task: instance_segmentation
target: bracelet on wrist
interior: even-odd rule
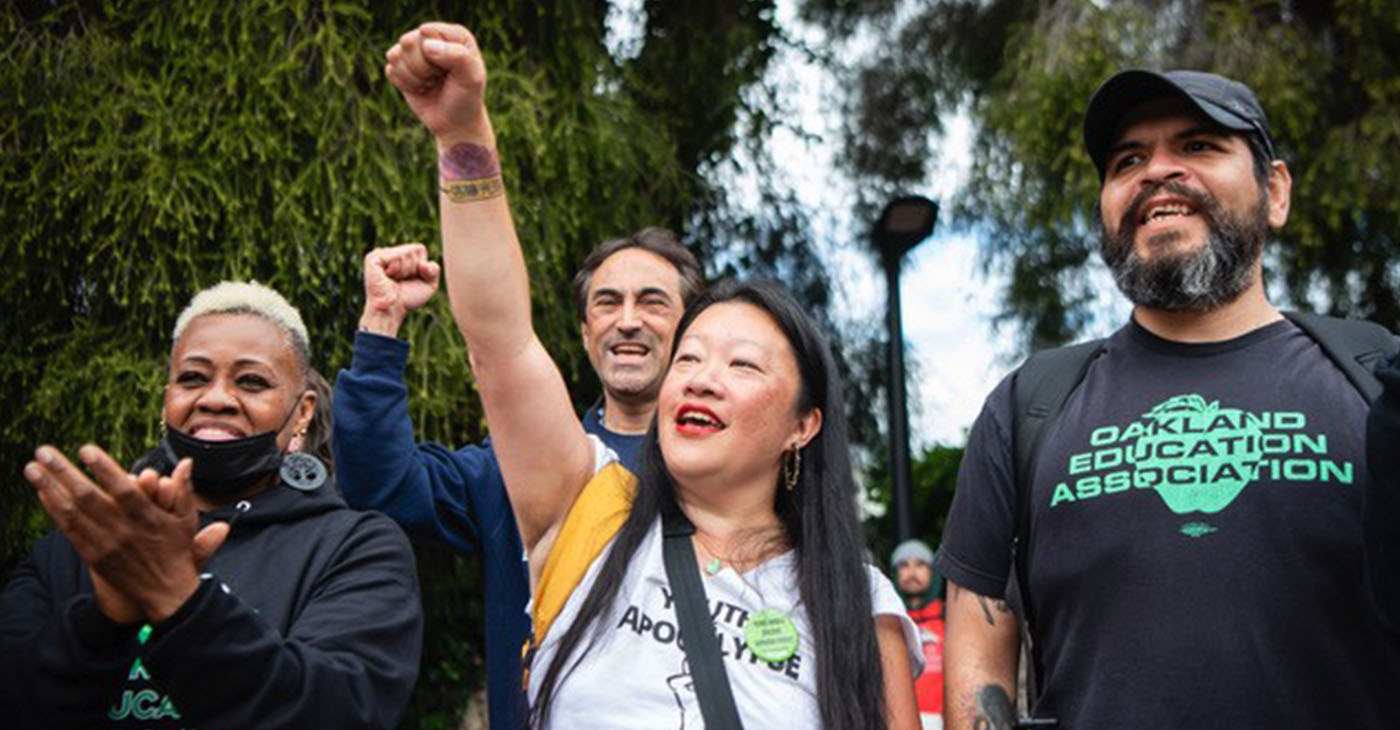
[[[453,202],[467,202],[490,199],[501,196],[504,192],[504,186],[501,178],[499,174],[491,177],[471,180],[443,180],[440,185],[440,190]]]
[[[500,197],[504,192],[500,168],[496,152],[486,146],[469,143],[458,143],[443,151],[439,156],[439,167],[441,175],[440,190],[453,202],[467,202]]]

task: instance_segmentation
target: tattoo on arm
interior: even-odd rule
[[[972,725],[975,730],[1012,730],[1015,726],[1015,711],[1006,690],[998,684],[986,684],[979,691],[976,698]]]
[[[985,619],[989,625],[995,625],[995,619],[991,610],[988,604],[988,598],[979,594],[977,597],[978,602],[982,609]],[[1009,604],[1003,599],[997,599],[995,602],[995,608],[1000,613],[1010,613]]]
[[[455,145],[440,155],[439,160],[442,190],[452,202],[468,202],[498,197],[504,193],[499,164],[495,151],[480,145],[463,143]]]

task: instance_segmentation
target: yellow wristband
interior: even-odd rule
[[[491,177],[471,180],[462,180],[442,181],[440,190],[453,202],[469,202],[489,199],[501,196],[505,192],[500,174]]]

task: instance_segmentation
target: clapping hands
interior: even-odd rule
[[[89,444],[79,449],[79,456],[94,478],[90,478],[53,446],[41,446],[23,472],[36,490],[41,503],[90,570],[97,607],[112,620],[125,624],[144,620],[155,624],[171,616],[198,588],[199,570],[223,542],[229,531],[227,523],[214,523],[200,530],[190,480],[192,461],[183,459],[168,478],[148,469],[137,475],[129,474],[99,447]]]

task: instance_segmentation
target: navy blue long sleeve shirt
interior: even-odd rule
[[[481,555],[486,620],[485,649],[488,701],[491,730],[517,730],[525,725],[527,706],[521,687],[521,647],[530,633],[528,564],[496,457],[488,441],[455,449],[436,443],[416,442],[409,414],[405,370],[410,347],[406,341],[360,331],[355,338],[351,368],[338,374],[333,396],[334,428],[333,444],[338,482],[348,503],[357,508],[383,511],[413,535],[441,540],[457,550]],[[630,471],[637,472],[642,436],[614,433],[603,428],[599,408],[590,408],[581,420],[586,431],[600,437]]]

